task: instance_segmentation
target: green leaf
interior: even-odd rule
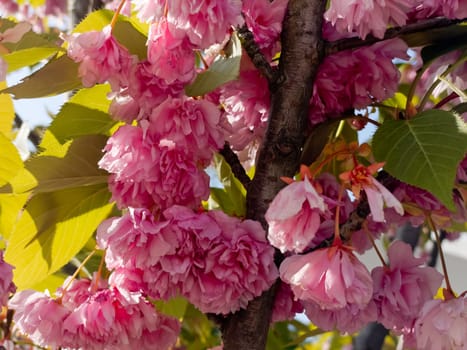
[[[408,120],[386,120],[376,132],[373,141],[373,152],[377,160],[386,162],[384,169],[392,175],[402,181],[433,193],[448,209],[455,210],[452,194],[457,167],[467,151],[467,126],[462,120],[449,112],[438,110],[427,110]]]
[[[14,181],[14,188],[17,193],[33,190],[34,193],[49,192],[80,186],[86,186],[107,183],[108,173],[98,168],[97,164],[102,156],[102,150],[107,140],[106,136],[93,135],[77,138],[62,147],[67,150],[64,155],[61,149],[57,152],[58,156],[53,156],[49,150],[45,155],[41,154],[31,159],[26,162],[26,169],[32,176],[32,178],[23,177],[21,181]]]
[[[3,56],[8,65],[8,72],[14,71],[20,68],[33,65],[56,54],[59,49],[58,47],[35,47],[9,53]]]
[[[230,81],[237,79],[239,74],[240,64],[242,51],[240,41],[237,35],[233,34],[231,37],[232,51],[232,55],[229,57],[222,57],[213,62],[213,64],[205,71],[197,75],[193,83],[185,87],[185,91],[188,96],[200,96],[205,94]]]
[[[15,113],[13,104],[11,96],[7,94],[0,94],[0,132],[6,135],[10,134],[12,130]],[[6,82],[0,82],[0,90],[7,87]]]
[[[52,274],[48,276],[43,280],[32,286],[31,285],[31,289],[43,292],[47,290],[51,293],[52,293],[62,286],[65,280],[68,276],[62,273],[57,272],[59,273]]]
[[[246,213],[246,191],[242,184],[233,174],[230,167],[223,157],[217,154],[214,156],[214,163],[218,178],[224,188],[211,188],[211,195],[210,199],[217,203],[218,207],[228,214],[233,216],[244,217]],[[211,209],[215,208],[211,205]]]
[[[98,185],[79,187],[48,193],[41,193],[33,197],[28,203],[10,238],[5,254],[5,260],[9,262],[15,266],[14,281],[19,289],[31,287],[59,269],[69,261],[82,249],[97,227],[108,215],[112,209],[113,204],[109,203],[110,195],[106,184]]]
[[[23,163],[16,148],[8,138],[2,133],[0,133],[0,186],[3,186],[16,176],[23,167]]]
[[[81,80],[78,76],[78,64],[65,55],[53,58],[42,68],[24,79],[21,83],[3,90],[0,93],[8,93],[13,94],[15,99],[41,97],[54,95],[73,90],[82,87]]]
[[[0,196],[0,236],[7,240],[8,240],[10,235],[19,219],[21,211],[26,202],[30,195],[30,193],[18,194],[20,195],[9,193],[2,193]]]
[[[109,85],[97,85],[89,89],[81,89],[77,94],[73,96],[69,102],[65,103],[54,119],[48,130],[53,133],[57,140],[62,143],[70,139],[85,135],[105,135],[109,136],[112,128],[117,122],[111,118],[107,111],[111,102],[107,97],[107,93],[111,91]]]
[[[163,313],[177,318],[178,319],[182,319],[185,314],[188,305],[188,301],[182,297],[176,297],[167,301],[159,300],[155,302],[158,310]]]

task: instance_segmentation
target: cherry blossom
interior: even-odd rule
[[[110,137],[104,150],[105,154],[99,162],[99,166],[111,173],[109,180],[109,186],[112,193],[112,197],[120,207],[144,207],[156,211],[167,208],[174,204],[178,204],[197,207],[203,199],[207,199],[209,192],[209,177],[195,161],[185,148],[178,147],[173,141],[166,139],[160,139],[148,132],[148,127],[146,122],[144,128],[127,125],[122,126]]]
[[[332,310],[341,309],[349,305],[355,305],[359,308],[365,307],[371,299],[373,291],[373,284],[370,274],[366,268],[356,257],[349,248],[339,244],[326,248],[318,249],[304,255],[294,255],[286,258],[280,266],[280,276],[283,281],[290,284],[295,297],[305,302],[309,301],[318,305],[321,309]]]
[[[149,132],[162,138],[170,140],[178,147],[184,148],[191,156],[196,161],[200,160],[208,163],[212,158],[214,152],[218,151],[224,145],[224,135],[223,130],[219,127],[221,114],[218,108],[212,103],[208,101],[189,98],[184,97],[180,98],[171,98],[169,97],[151,112],[149,119]]]
[[[416,341],[416,349],[421,350],[464,350],[467,346],[465,329],[467,328],[467,311],[466,296],[445,300],[437,299],[429,301],[424,305],[414,325],[414,334]]]
[[[266,56],[272,58],[274,54],[280,50],[279,43],[279,39],[282,28],[282,23],[288,1],[289,0],[276,0],[272,1],[266,0],[258,0],[254,1],[243,1],[243,12],[245,19],[245,23],[253,34],[256,42]]]
[[[324,330],[338,330],[344,333],[354,333],[361,329],[368,323],[377,320],[377,309],[375,303],[371,300],[367,305],[361,306],[355,304],[351,304],[339,309],[323,309],[316,303],[308,301],[303,302],[305,309],[305,313],[307,316],[315,325]]]
[[[16,287],[12,280],[13,280],[13,271],[14,267],[3,260],[3,251],[0,250],[0,307],[6,305],[8,301],[9,295],[10,293],[14,293],[16,291]]]
[[[384,325],[387,329],[397,329],[410,328],[418,313],[425,303],[433,298],[441,284],[443,276],[433,268],[422,265],[424,259],[418,258],[414,258],[410,246],[402,241],[394,241],[388,249],[389,266],[385,267],[376,267],[371,272],[374,283],[374,293],[373,297],[378,307],[378,321]]]
[[[350,183],[355,197],[360,198],[361,190],[363,190],[367,197],[371,212],[372,218],[375,221],[380,222],[385,221],[383,207],[385,203],[387,207],[393,207],[399,215],[403,215],[404,211],[402,205],[396,197],[385,187],[380,183],[371,175],[384,165],[384,163],[376,163],[365,167],[362,165],[358,165],[348,172],[343,173],[339,176],[343,180]]]
[[[318,193],[306,175],[303,181],[292,182],[278,193],[270,205],[265,215],[265,217],[269,225],[268,238],[272,245],[284,252],[286,251],[301,252],[310,244],[319,228],[321,222],[320,213],[324,212],[327,208],[322,197]]]
[[[100,349],[123,348],[156,349],[161,350],[170,348],[176,341],[180,327],[176,320],[157,313],[152,304],[142,298],[141,293],[132,293],[113,287],[109,287],[90,294],[82,303],[74,305],[73,311],[63,322],[64,346],[73,348]],[[153,343],[156,338],[158,342]]]
[[[382,101],[392,96],[397,89],[400,73],[392,60],[396,57],[403,59],[408,59],[407,51],[408,47],[402,39],[392,39],[377,43],[371,46],[338,53],[325,58],[318,71],[314,86],[313,93],[310,103],[310,123],[315,124],[321,122],[330,114],[340,113],[351,108],[365,108],[373,101]]]
[[[68,35],[64,35],[64,39],[68,41],[68,46],[67,53],[73,60],[80,63],[78,73],[85,87],[90,87],[98,83],[102,83],[109,81],[114,90],[118,90],[119,86],[128,86],[128,78],[133,59],[128,50],[118,43],[112,34],[112,30],[110,26],[106,26],[100,31],[93,31],[82,33],[76,33]]]
[[[392,25],[401,26],[405,24],[407,19],[407,13],[413,6],[412,1],[408,0],[367,0],[363,1],[353,0],[349,1],[343,0],[331,0],[329,8],[324,15],[325,19],[335,25],[338,32],[357,32],[359,36],[363,39],[370,33],[379,38],[383,38],[385,32],[388,25]]]
[[[251,220],[241,220],[228,216],[220,211],[212,211],[198,214],[187,208],[179,206],[175,206],[164,211],[163,215],[170,223],[164,231],[177,238],[178,242],[174,253],[165,255],[152,267],[143,271],[143,281],[148,284],[149,294],[157,298],[165,298],[175,295],[177,291],[202,311],[226,314],[245,307],[249,301],[271,286],[277,276],[277,270],[273,262],[273,249],[266,241],[264,231],[259,223]]]
[[[167,19],[169,23],[169,27],[174,36],[179,38],[188,37],[189,41],[197,48],[201,49],[205,49],[212,45],[223,41],[231,28],[241,24],[243,21],[241,14],[242,1],[238,0],[194,0],[187,2],[184,0],[171,0],[168,4]]]
[[[57,348],[63,343],[63,321],[70,315],[71,311],[49,296],[43,293],[30,290],[24,290],[15,294],[8,304],[9,308],[14,309],[15,313],[13,319],[16,326],[21,332],[26,334],[37,344],[43,346],[49,346]]]
[[[157,76],[164,79],[169,85],[175,81],[184,82],[188,83],[192,80],[195,74],[195,55],[192,47],[186,38],[175,38],[170,32],[166,19],[151,25],[147,44],[148,48],[148,60],[152,66],[152,72]]]
[[[238,79],[223,85],[220,89],[219,101],[224,108],[226,117],[232,128],[229,133],[228,140],[234,150],[240,151],[252,142],[262,139],[266,126],[270,104],[270,99],[267,80],[262,76],[260,72],[253,68],[241,69]]]
[[[278,289],[275,299],[271,321],[272,323],[276,322],[290,320],[294,318],[296,314],[304,311],[304,307],[300,301],[294,299],[294,295],[289,285],[285,283],[281,282]]]
[[[115,269],[124,266],[129,266],[143,269],[156,264],[159,258],[167,254],[174,254],[177,243],[175,236],[165,235],[160,231],[169,224],[165,221],[156,221],[150,210],[130,208],[122,217],[108,219],[101,223],[97,230],[97,235],[96,239],[100,247],[106,250],[106,266],[110,269]]]

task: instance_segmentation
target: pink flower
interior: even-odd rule
[[[190,153],[196,160],[200,160],[205,163],[210,162],[214,152],[218,151],[224,145],[224,134],[220,126],[220,120],[221,114],[218,108],[213,103],[203,100],[198,100],[186,98],[168,98],[153,110],[149,119],[150,122],[149,127],[152,134],[160,135],[161,138],[170,140],[178,147],[186,149],[186,153]]]
[[[136,12],[139,19],[144,22],[154,22],[159,20],[164,14],[165,5],[168,0],[133,0],[131,1],[134,5],[134,8]]]
[[[423,263],[423,259],[414,258],[410,246],[402,241],[394,241],[388,249],[389,267],[376,267],[371,272],[374,284],[374,289],[373,300],[377,303],[379,315],[378,321],[383,324],[386,328],[402,330],[404,328],[410,328],[423,305],[435,295],[442,282],[443,276],[433,268],[425,266],[421,266]]]
[[[184,96],[184,89],[185,83],[178,81],[173,81],[170,85],[164,79],[157,76],[152,72],[154,67],[149,61],[142,61],[132,67],[131,74],[129,80],[128,95],[134,99],[140,107],[140,111],[137,119],[147,119],[153,109],[159,105],[170,96],[175,97],[179,97]]]
[[[13,272],[14,267],[3,260],[3,251],[0,250],[0,308],[8,303],[9,293],[13,293],[16,291],[16,287],[13,282]]]
[[[323,330],[337,330],[344,333],[354,333],[362,329],[367,323],[377,321],[377,309],[374,302],[370,301],[366,306],[359,306],[355,304],[349,304],[343,308],[330,310],[321,308],[317,303],[311,302],[303,302],[305,309],[305,313],[312,322],[314,324]]]
[[[341,309],[349,305],[355,305],[362,308],[368,304],[372,296],[373,290],[373,283],[367,269],[355,256],[347,246],[335,245],[328,248],[324,248],[313,251],[305,255],[296,255],[288,257],[283,261],[280,267],[280,276],[283,281],[290,284],[295,297],[303,301],[315,302],[321,309],[332,310]]]
[[[467,309],[466,296],[458,298],[453,298],[449,300],[442,300],[438,299],[428,301],[423,307],[418,318],[415,320],[414,329],[414,333],[417,349],[422,350],[462,350],[466,349],[467,343],[466,335],[467,323]]]
[[[362,165],[358,165],[350,171],[341,174],[340,178],[345,181],[350,183],[352,191],[357,199],[360,198],[361,189],[363,190],[367,196],[368,202],[373,220],[377,222],[384,222],[384,203],[388,207],[394,208],[399,215],[403,215],[404,211],[402,205],[396,197],[385,187],[380,183],[371,175],[384,165],[384,163],[376,163],[365,167]]]
[[[318,71],[314,86],[310,112],[310,122],[314,124],[322,122],[327,114],[334,114],[342,112],[350,108],[364,108],[373,101],[382,101],[392,96],[397,91],[400,72],[392,61],[395,57],[407,59],[407,45],[400,39],[393,39],[377,43],[371,46],[350,51],[345,51],[326,57]]]
[[[178,243],[174,253],[163,256],[152,268],[144,270],[143,282],[147,283],[150,295],[165,298],[174,295],[176,290],[203,312],[226,314],[245,307],[249,301],[270,287],[277,277],[277,270],[273,261],[274,250],[266,241],[264,231],[259,223],[251,220],[240,221],[219,211],[213,211],[198,214],[187,208],[178,205],[165,210],[162,216],[171,223],[164,229],[165,234],[177,237]]]
[[[152,72],[159,77],[165,80],[169,85],[175,81],[189,83],[193,78],[195,74],[195,54],[192,47],[186,38],[175,38],[169,30],[167,21],[165,19],[158,22],[151,24],[148,40],[148,60],[152,66]]]
[[[99,166],[111,173],[109,180],[109,186],[114,199],[121,208],[126,206],[148,208],[154,211],[162,210],[174,204],[184,205],[196,208],[203,199],[207,199],[209,192],[209,177],[193,159],[186,149],[178,147],[173,141],[165,139],[159,139],[148,132],[146,121],[144,128],[127,125],[121,127],[110,137],[104,150],[105,154],[99,162]]]
[[[462,0],[417,0],[413,6],[413,11],[408,15],[414,19],[425,19],[431,17],[436,17],[440,16],[450,18],[455,18],[462,19],[467,17],[467,3]]]
[[[24,290],[15,294],[8,304],[9,308],[14,309],[15,313],[13,319],[16,326],[21,332],[27,334],[32,341],[40,346],[57,348],[62,345],[63,339],[63,321],[69,316],[70,311],[46,294],[30,290]]]
[[[161,256],[168,254],[174,254],[177,243],[176,236],[164,235],[160,231],[169,224],[165,221],[156,221],[151,212],[146,209],[136,209],[130,208],[121,218],[111,218],[101,223],[97,230],[97,235],[96,239],[100,248],[106,250],[106,266],[110,269],[115,269],[125,266],[130,266],[134,268],[144,269],[156,264]]]
[[[101,31],[92,31],[84,33],[77,33],[65,36],[64,37],[69,43],[67,51],[70,58],[80,63],[78,73],[85,87],[90,87],[98,83],[109,82],[114,90],[118,90],[119,87],[128,85],[128,78],[133,59],[127,49],[120,45],[113,36],[111,30],[111,26],[107,26]]]
[[[286,251],[301,252],[310,244],[319,228],[321,220],[319,215],[327,209],[323,199],[310,182],[306,175],[303,181],[293,182],[281,190],[276,196],[270,205],[265,215],[266,220],[269,225],[268,238],[272,245],[284,252]]]
[[[100,289],[94,292],[89,284],[80,284],[83,289],[80,294],[89,296],[75,305],[68,302],[68,307],[73,308],[72,313],[63,321],[63,345],[72,348],[97,349],[112,348],[169,349],[176,341],[180,327],[179,323],[174,319],[158,314],[153,306],[138,293],[127,292],[114,287],[107,289]],[[153,343],[154,339],[158,339],[158,343]],[[77,289],[72,284],[71,289]]]
[[[277,322],[290,320],[294,319],[295,315],[304,311],[302,303],[298,300],[294,300],[294,295],[289,285],[281,282],[277,292],[275,299],[271,321],[272,323]]]
[[[45,5],[45,15],[51,15],[59,17],[67,14],[67,5],[68,1],[66,0],[46,0]]]
[[[329,21],[336,26],[337,31],[343,33],[355,31],[363,39],[370,33],[379,38],[383,38],[388,25],[402,26],[406,23],[408,10],[412,8],[412,1],[408,0],[367,0],[363,1],[353,0],[331,0],[329,8],[324,15],[325,19]]]
[[[288,1],[289,0],[277,0],[273,1],[265,0],[258,0],[254,1],[243,1],[243,12],[247,26],[254,35],[255,41],[267,56],[268,58],[272,58],[274,54],[280,50],[278,43],[281,31],[282,31],[282,23],[285,13]]]
[[[228,83],[221,87],[219,100],[224,108],[227,119],[232,129],[229,134],[228,141],[232,145],[233,149],[239,151],[245,148],[250,142],[261,140],[265,131],[266,127],[270,104],[270,94],[268,84],[265,78],[255,69],[242,69],[237,80]]]
[[[241,0],[193,0],[188,2],[184,0],[172,0],[167,3],[168,9],[167,17],[170,27],[169,27],[174,36],[180,38],[187,37],[196,48],[205,49],[216,43],[222,42],[232,27],[240,25],[243,21],[241,14],[242,3]]]
[[[18,12],[19,8],[17,2],[13,0],[3,0],[0,4],[0,15],[1,15],[5,17],[8,15]]]

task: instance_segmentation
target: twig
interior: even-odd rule
[[[344,50],[353,49],[374,44],[374,43],[410,34],[418,33],[434,29],[437,29],[454,25],[466,21],[467,19],[457,19],[435,18],[425,20],[414,23],[412,23],[402,27],[391,28],[386,31],[383,38],[377,38],[369,34],[366,39],[354,38],[347,38],[331,42],[325,43],[325,56],[330,55]],[[423,46],[423,43],[419,44]]]
[[[277,70],[271,66],[254,39],[253,33],[249,30],[245,23],[243,26],[238,28],[237,31],[238,37],[239,37],[243,47],[247,53],[255,67],[257,68],[268,81],[270,85],[274,84],[277,79]]]
[[[235,176],[242,184],[247,190],[251,182],[251,180],[247,174],[240,161],[238,157],[232,150],[229,144],[226,141],[223,148],[219,152],[230,166],[232,171]]]

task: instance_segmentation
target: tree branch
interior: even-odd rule
[[[321,30],[326,0],[290,0],[284,20],[281,42],[282,48],[278,77],[274,84],[270,84],[272,102],[266,134],[260,150],[255,176],[250,185],[247,194],[247,217],[261,222],[265,230],[267,226],[264,215],[271,201],[285,184],[280,180],[280,176],[293,176],[299,166],[299,161],[307,130],[309,101],[312,94],[312,86],[319,65],[324,55],[324,48]],[[248,304],[247,308],[228,317],[222,328],[224,346],[225,350],[243,349],[260,350],[265,348],[275,294],[276,286]]]
[[[235,176],[242,184],[247,190],[251,180],[247,174],[238,157],[232,150],[228,142],[226,142],[223,148],[219,152],[224,158],[231,168],[232,172]]]
[[[243,26],[238,28],[237,31],[238,36],[240,39],[243,47],[247,53],[255,67],[257,68],[268,81],[270,85],[275,83],[277,76],[277,71],[270,64],[266,58],[261,51],[258,45],[254,39],[253,33],[249,30],[245,23]]]
[[[425,20],[409,24],[403,27],[390,28],[385,33],[384,38],[377,38],[369,34],[366,39],[363,40],[359,38],[347,38],[331,42],[325,43],[325,56],[330,55],[342,51],[371,45],[377,42],[394,38],[401,37],[411,46],[411,35],[425,32],[434,31],[440,35],[446,27],[449,27],[466,21],[467,19],[457,19],[435,18]],[[416,46],[422,46],[430,43],[434,40],[432,35],[427,35],[424,40],[413,44]],[[452,33],[449,33],[449,39],[453,41]],[[459,33],[459,35],[465,35],[465,31],[464,33]]]

